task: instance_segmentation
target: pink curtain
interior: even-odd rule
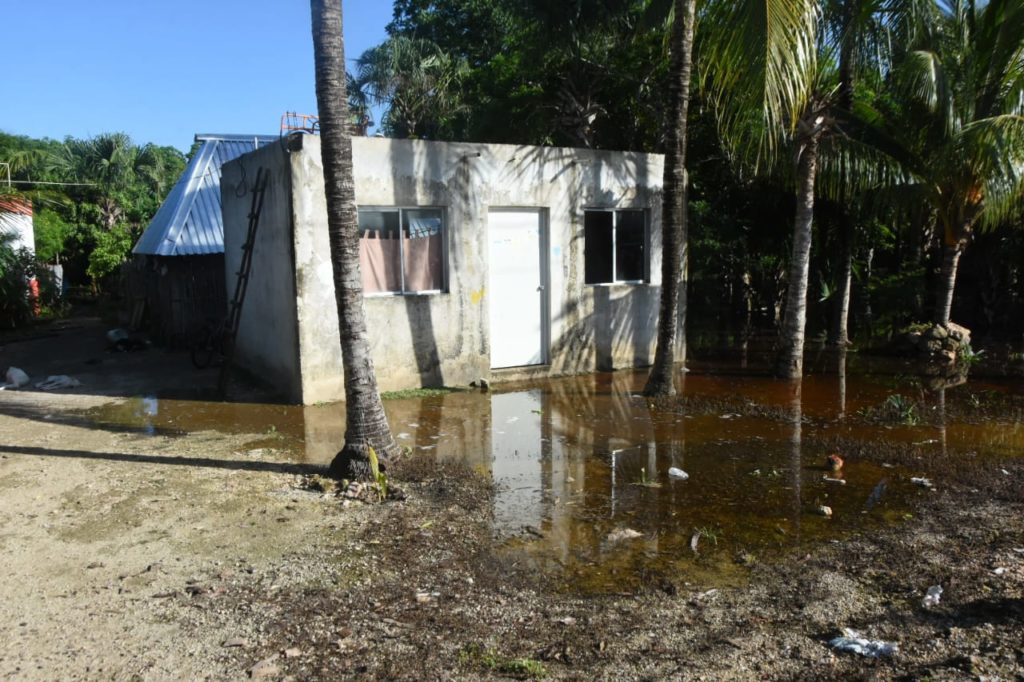
[[[361,234],[359,251],[362,282],[365,293],[401,292],[400,265],[400,245],[395,232],[380,230],[364,230]]]

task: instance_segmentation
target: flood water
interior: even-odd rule
[[[657,409],[640,396],[647,372],[622,372],[546,381],[485,392],[465,391],[423,398],[384,401],[394,435],[415,457],[461,460],[494,480],[493,527],[500,549],[511,561],[534,567],[566,585],[593,591],[619,591],[671,575],[675,581],[722,584],[741,579],[748,565],[788,551],[810,552],[817,544],[855,533],[866,533],[911,517],[919,500],[936,492],[910,482],[911,477],[927,477],[937,462],[949,457],[996,458],[1024,455],[1024,428],[1019,410],[995,419],[953,419],[946,414],[995,396],[1019,395],[1020,387],[1009,382],[974,381],[939,391],[927,391],[897,375],[836,371],[845,367],[823,367],[797,384],[704,367],[679,378],[685,402]],[[91,418],[148,433],[184,433],[209,430],[264,434],[249,447],[275,449],[281,458],[327,465],[343,440],[343,406],[300,407],[160,400],[150,396],[93,412]],[[834,442],[906,444],[917,454],[911,468],[849,455],[841,473],[829,473],[824,462]],[[871,422],[862,416],[897,393],[917,401],[916,425]],[[686,480],[668,477],[670,467],[686,471]]]

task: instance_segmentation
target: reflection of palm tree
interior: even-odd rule
[[[799,543],[801,523],[802,505],[802,381],[798,378],[791,385],[790,417],[792,425],[790,444],[790,465],[793,479],[794,495],[794,518],[795,540]]]
[[[847,350],[845,345],[838,347],[838,365],[837,369],[838,379],[839,401],[839,409],[838,418],[841,420],[845,419],[846,413],[846,408],[847,386],[846,380],[847,358]]]

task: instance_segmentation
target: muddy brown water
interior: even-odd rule
[[[911,482],[911,477],[927,476],[937,458],[960,457],[1016,457],[1024,454],[1024,430],[1019,413],[992,419],[956,421],[945,415],[948,407],[1021,392],[1019,384],[978,381],[937,392],[924,391],[891,374],[814,373],[799,384],[733,373],[689,373],[681,377],[682,395],[697,402],[684,409],[657,408],[638,395],[647,373],[619,372],[500,388],[490,393],[463,391],[422,398],[386,400],[385,405],[395,438],[417,457],[461,459],[496,483],[491,512],[498,551],[528,570],[535,569],[569,588],[611,593],[669,579],[674,583],[725,584],[743,580],[747,566],[787,551],[811,552],[815,545],[911,518],[918,500],[936,492]],[[93,410],[83,416],[100,427],[125,428],[141,433],[182,434],[207,430],[263,434],[249,447],[269,450],[284,460],[327,465],[343,439],[343,406],[337,404],[307,407],[172,400],[144,397]],[[850,457],[839,475],[825,471],[826,443],[902,444],[917,453],[914,468]],[[916,399],[919,425],[876,424],[859,417],[896,393]],[[670,467],[687,472],[685,481],[668,476]]]

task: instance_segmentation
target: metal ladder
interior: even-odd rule
[[[240,322],[241,313],[249,281],[256,235],[270,171],[260,166],[255,179],[250,210],[248,216],[248,227],[245,241],[242,246],[242,257],[237,275],[235,291],[229,306],[229,311],[224,325],[222,338],[224,357],[218,380],[218,394],[221,398],[225,397],[234,352],[235,342]]]

